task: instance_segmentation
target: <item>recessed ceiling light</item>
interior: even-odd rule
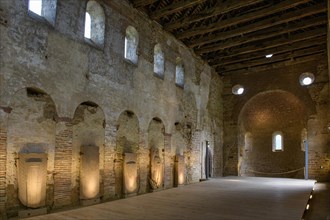
[[[243,94],[244,91],[244,87],[238,84],[234,86],[233,85],[232,92],[233,94],[238,95],[239,95]]]
[[[308,72],[304,72],[306,73],[301,74],[299,78],[300,83],[302,86],[306,86],[311,84],[313,83],[315,78],[313,74]]]
[[[272,54],[268,54],[264,57],[269,58],[270,58],[274,55]]]

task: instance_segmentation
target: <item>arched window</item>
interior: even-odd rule
[[[57,0],[28,0],[28,11],[34,13],[32,14],[37,15],[46,19],[49,23],[53,25],[55,24],[56,8],[57,4]]]
[[[160,45],[161,44],[156,44],[154,48],[154,72],[159,76],[163,78],[164,76],[164,54]]]
[[[246,151],[250,151],[252,150],[253,142],[253,138],[251,133],[250,132],[246,132],[244,138],[245,145],[245,149]]]
[[[184,68],[182,60],[179,56],[176,60],[176,70],[175,81],[176,85],[180,86],[181,87],[185,86],[184,85]]]
[[[91,18],[89,13],[87,12],[86,11],[85,18],[85,30],[84,34],[85,38],[86,38],[90,39],[91,37]]]
[[[282,132],[278,131],[277,131],[273,133],[272,138],[272,149],[274,152],[277,151],[283,151],[283,136]]]
[[[94,0],[89,0],[86,7],[85,22],[85,32],[84,34],[85,38],[89,39],[93,42],[100,46],[104,44],[105,17],[103,9],[99,3]]]
[[[303,128],[301,134],[301,150],[304,151],[305,151],[305,143],[307,140],[307,129],[305,128]]]
[[[125,51],[124,55],[125,59],[129,60],[134,63],[137,64],[138,58],[137,54],[137,50],[139,38],[138,33],[134,27],[130,26],[128,26],[126,30],[125,43]]]

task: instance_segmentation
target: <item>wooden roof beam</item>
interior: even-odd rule
[[[143,7],[154,3],[158,0],[134,0],[133,2],[133,6],[136,8]]]
[[[265,55],[268,54],[274,54],[274,55],[283,53],[291,51],[305,48],[318,45],[325,44],[327,39],[326,36],[323,36],[315,38],[306,40],[293,43],[288,45],[284,45],[272,48],[267,49],[262,51],[258,51],[258,52],[235,56],[229,57],[223,56],[220,58],[214,59],[210,61],[209,62],[210,65],[214,67],[243,62],[248,60],[261,58],[265,59]]]
[[[265,65],[253,67],[247,68],[249,67],[247,67],[240,69],[225,70],[218,68],[215,70],[217,71],[219,75],[239,74],[246,74],[255,72],[259,72],[271,69],[280,68],[301,63],[317,60],[324,58],[324,53],[320,52],[322,53],[312,54],[307,56],[295,58],[295,59],[280,61],[276,63],[265,64]]]
[[[222,32],[218,34],[204,38],[200,39],[200,41],[205,40],[205,42],[213,42],[213,39],[217,38],[217,41],[223,40],[234,37],[238,36],[242,36],[243,34],[247,34],[256,31],[271,27],[275,25],[276,25],[288,22],[296,19],[301,18],[304,16],[308,16],[314,14],[312,13],[317,13],[325,11],[323,7],[319,7],[318,11],[311,12],[307,10],[303,10],[297,11],[293,14],[289,13],[286,14],[285,19],[281,20],[281,19],[274,21],[273,19],[269,19],[259,22],[253,23],[237,29],[231,30],[233,31]],[[196,50],[195,51],[196,53],[200,53],[202,51]],[[301,13],[306,12],[305,14],[300,14],[301,11]]]
[[[325,45],[327,44],[322,44],[309,48],[305,48],[293,51],[294,52],[291,51],[281,54],[276,55],[271,58],[266,58],[264,57],[260,58],[232,64],[228,65],[216,65],[212,67],[216,67],[215,66],[222,68],[221,67],[227,70],[238,69],[240,69],[250,67],[267,64],[290,59],[294,59],[294,58],[313,54],[318,53],[325,52]]]
[[[176,35],[177,38],[181,40],[187,38],[198,35],[201,35],[212,32],[231,26],[244,22],[269,15],[274,13],[279,12],[305,2],[309,0],[294,0],[290,1],[285,1],[268,8],[262,10],[257,12],[253,12],[237,17],[230,18],[205,27],[191,29]],[[227,37],[227,38],[255,31],[287,22],[304,17],[315,14],[327,11],[327,8],[325,3],[320,4],[291,12],[289,12],[275,18],[273,17],[256,22],[245,26],[241,28],[235,29],[233,31],[229,31],[230,36]],[[212,37],[220,37],[218,35],[225,37],[227,32],[219,34]]]
[[[282,38],[265,43],[261,43],[257,45],[253,45],[235,49],[230,51],[232,53],[229,55],[213,54],[209,56],[213,56],[211,57],[206,57],[207,60],[209,60],[216,56],[220,58],[236,57],[237,55],[248,54],[256,52],[264,51],[264,55],[269,54],[265,49],[269,49],[273,50],[269,53],[276,53],[275,47],[279,46],[293,44],[293,43],[306,40],[311,39],[322,36],[326,36],[327,32],[326,33],[326,28],[321,28],[323,29],[318,29],[304,33],[303,33],[292,35],[290,39]]]
[[[222,2],[223,1],[218,0],[216,6],[208,9],[206,9],[194,15],[187,17],[182,18],[175,21],[171,23],[164,25],[164,29],[167,31],[170,31],[177,28],[185,26],[198,21],[213,17],[218,15],[227,13],[228,12],[239,8],[244,7],[258,3],[264,1],[262,0],[234,0]]]
[[[175,12],[191,7],[196,4],[205,2],[207,0],[184,0],[176,3],[173,3],[165,7],[155,11],[151,14],[150,13],[150,18],[156,20],[164,16],[175,13]]]
[[[233,38],[229,39],[226,41],[222,41],[218,43],[216,43],[203,47],[197,49],[195,53],[203,54],[220,50],[248,43],[267,39],[275,36],[279,36],[288,33],[293,32],[298,30],[320,25],[328,23],[327,22],[327,18],[325,17],[316,17],[318,18],[309,19],[311,20],[301,22],[297,24],[291,24],[287,26],[283,27],[284,26],[275,27],[273,28],[269,31],[261,33],[253,33],[249,35],[241,37]],[[193,45],[187,44],[190,48]]]

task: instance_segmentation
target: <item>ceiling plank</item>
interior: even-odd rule
[[[268,30],[263,30],[260,32],[250,34],[239,37],[229,39],[216,44],[208,45],[204,47],[200,47],[200,46],[205,44],[204,43],[198,41],[186,43],[188,47],[199,47],[198,49],[202,52],[199,53],[204,53],[211,52],[213,47],[215,46],[221,49],[229,48],[235,46],[248,43],[251,42],[266,39],[272,37],[281,35],[287,33],[293,32],[298,30],[320,25],[328,23],[327,22],[327,18],[325,17],[318,17],[309,20],[283,26],[273,27],[272,29]],[[215,39],[214,42],[218,41],[219,40]]]
[[[326,12],[327,8],[326,9],[325,4],[319,4],[314,6],[302,9],[303,10],[298,10],[284,14],[275,18],[273,17],[256,22],[233,30],[216,34],[201,38],[200,41],[204,41],[206,43],[211,43],[215,37],[218,40],[222,40],[233,37],[238,36],[256,31],[267,28],[277,25],[292,21],[298,19],[309,16],[315,14]],[[176,36],[180,39],[186,38],[186,34],[184,32],[183,34]],[[198,36],[200,34],[194,33]]]
[[[296,58],[315,54],[320,53],[325,53],[326,49],[324,48],[326,48],[325,44],[323,44],[311,48],[307,48],[290,52],[292,51],[282,54],[278,55],[269,59],[265,58],[265,57],[253,60],[251,60],[234,64],[222,66],[219,67],[225,71],[231,71],[237,69],[249,68],[251,67],[269,64],[285,60],[291,60]]]
[[[289,39],[285,38],[279,38],[279,39],[268,42],[264,42],[257,45],[252,45],[244,47],[231,50],[229,55],[214,54],[208,55],[210,56],[205,59],[209,60],[216,56],[224,58],[233,57],[237,56],[238,55],[246,54],[263,51],[272,48],[273,51],[269,53],[276,53],[276,47],[278,46],[292,44],[296,42],[302,41],[314,38],[321,36],[325,36],[327,34],[326,29],[327,28],[321,28],[323,29],[318,29],[311,31],[303,33],[296,34],[291,36],[290,37]],[[264,55],[268,53],[263,53]]]
[[[206,1],[207,0],[184,0],[176,3],[173,3],[165,7],[155,11],[151,14],[150,13],[150,18],[156,20],[162,17],[176,12],[192,6],[198,3],[200,4]]]
[[[164,25],[164,29],[167,31],[170,31],[177,28],[189,25],[189,24],[215,16],[226,13],[233,10],[255,4],[264,1],[262,0],[234,0],[223,2],[222,2],[218,0],[216,5],[212,8],[206,9],[194,15],[187,17],[182,18],[170,23]]]
[[[285,45],[260,51],[253,53],[246,54],[232,57],[223,57],[214,59],[209,61],[209,64],[214,67],[223,66],[230,64],[238,63],[242,62],[256,58],[261,58],[265,59],[265,55],[268,54],[274,54],[274,55],[287,52],[294,50],[301,49],[308,47],[324,44],[326,41],[326,36],[322,36],[315,38],[302,41],[301,41],[287,45]]]
[[[292,8],[300,4],[308,2],[308,0],[293,0],[289,1],[285,1],[269,7],[259,11],[256,13],[255,11],[239,16],[224,20],[224,21],[211,24],[212,25],[206,25],[199,28],[194,28],[177,35],[178,40],[179,39],[183,39],[191,37],[197,35],[201,35],[216,31],[227,27],[232,26],[258,18],[263,17],[282,11]],[[274,20],[274,18],[272,18],[268,20]]]
[[[196,53],[203,54],[212,52],[225,49],[228,48],[252,42],[258,41],[277,36],[296,31],[300,29],[304,29],[310,27],[321,25],[327,23],[327,18],[325,17],[319,17],[311,19],[308,21],[304,21],[297,24],[291,24],[287,26],[283,27],[284,26],[276,27],[272,28],[271,30],[263,33],[257,33],[241,37],[233,38],[229,39],[226,41],[222,41],[218,43],[209,45],[204,47],[202,47],[196,50]],[[191,47],[190,43],[187,45]]]
[[[276,63],[270,64],[265,65],[256,67],[239,69],[231,70],[224,71],[219,68],[216,71],[221,75],[240,74],[247,74],[257,72],[259,72],[271,69],[280,68],[298,64],[316,60],[320,60],[320,59],[324,58],[324,53],[319,53],[321,54],[316,54],[303,57],[295,58],[297,59],[281,61]]]
[[[158,0],[134,0],[133,2],[133,6],[136,8],[143,7],[154,3]]]

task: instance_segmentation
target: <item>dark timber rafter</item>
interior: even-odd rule
[[[167,15],[172,14],[176,12],[192,6],[198,3],[201,3],[207,1],[205,0],[184,0],[176,3],[171,4],[165,7],[155,11],[151,14],[150,13],[150,18],[155,19],[155,20]]]
[[[170,32],[206,61],[221,74],[248,71],[252,69],[262,69],[268,65],[273,67],[311,60],[323,54],[322,47],[327,43],[327,0],[201,0],[129,0],[135,7],[163,26],[165,30]],[[274,54],[273,59],[265,59],[265,54]]]
[[[285,26],[281,26],[275,27],[269,30],[254,34],[247,35],[241,37],[231,38],[226,41],[222,41],[218,43],[203,47],[199,48],[196,52],[201,54],[211,52],[218,50],[221,50],[232,47],[260,40],[265,40],[265,39],[296,31],[300,29],[302,29],[320,25],[328,23],[327,22],[327,18],[325,17],[318,17],[310,20],[306,22],[301,22],[297,24],[296,23]],[[196,46],[198,45],[192,44],[187,44],[190,46]]]
[[[265,59],[265,55],[270,54],[274,54],[274,55],[282,53],[289,52],[293,50],[302,49],[308,47],[319,45],[324,43],[326,39],[326,35],[314,38],[300,41],[293,43],[289,42],[288,44],[282,45],[277,46],[264,49],[250,53],[245,54],[241,54],[233,56],[220,55],[214,56],[217,58],[211,59],[209,61],[211,66],[215,67],[222,66],[230,64],[239,63],[249,60],[254,59],[261,58]]]
[[[324,8],[324,4],[319,5],[313,6],[313,10],[306,10],[308,9],[293,12],[285,14],[278,19],[279,20],[274,20],[274,18],[270,18],[259,22],[253,23],[249,25],[244,26],[241,28],[235,29],[231,31],[224,32],[217,34],[212,37],[210,36],[206,38],[204,38],[204,42],[209,42],[207,43],[214,42],[215,38],[217,40],[215,41],[223,40],[237,36],[238,36],[267,28],[269,28],[273,26],[281,24],[298,19],[311,15],[326,11],[326,8]],[[217,50],[216,48],[202,52],[209,52]],[[195,53],[200,54],[201,51],[196,50]]]
[[[254,12],[254,11],[241,16],[230,18],[232,19],[227,19],[221,22],[220,22],[198,28],[191,29],[193,30],[186,31],[181,34],[176,35],[177,39],[182,39],[190,37],[197,35],[201,35],[222,29],[231,26],[261,17],[262,17],[282,11],[296,6],[300,4],[308,2],[308,0],[294,0],[292,1],[285,1],[259,11],[258,13]],[[325,7],[324,3],[322,7]],[[270,19],[274,20],[274,17]]]
[[[164,29],[168,31],[170,31],[177,28],[185,26],[198,21],[206,19],[222,14],[226,13],[233,10],[251,5],[264,1],[262,0],[233,0],[224,2],[219,0],[218,0],[216,6],[208,9],[204,10],[195,15],[187,17],[177,20],[172,23],[171,23],[164,25]]]

